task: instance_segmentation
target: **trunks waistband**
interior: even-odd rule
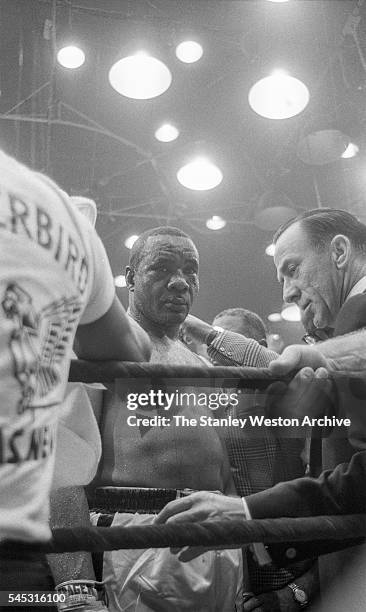
[[[129,487],[98,487],[95,492],[93,512],[112,512],[135,513],[146,514],[157,513],[164,508],[167,503],[174,500],[188,495],[195,491],[191,489],[155,488]]]

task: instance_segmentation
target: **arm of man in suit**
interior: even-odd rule
[[[315,371],[319,368],[324,368],[330,372],[342,371],[355,376],[365,378],[366,372],[366,330],[363,329],[358,331],[331,339],[312,346],[294,345],[285,348],[283,352],[276,360],[272,361],[269,367],[273,374],[278,375],[285,375],[290,373],[296,369],[307,368],[310,377],[311,371]]]

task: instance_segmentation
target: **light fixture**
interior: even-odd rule
[[[225,227],[226,226],[226,222],[222,217],[215,215],[214,214],[211,218],[206,221],[206,227],[211,230],[219,230]]]
[[[285,306],[282,310],[281,315],[283,319],[290,322],[294,322],[301,321],[301,315],[299,307],[295,304],[291,304],[287,306]]]
[[[278,322],[282,320],[282,318],[281,313],[276,312],[268,315],[268,320],[272,322]]]
[[[167,66],[159,60],[142,52],[123,58],[113,65],[109,72],[109,81],[113,88],[120,94],[130,98],[139,99],[148,99],[156,97],[165,92],[170,86],[172,79],[171,73]]]
[[[123,275],[119,275],[114,278],[114,283],[116,287],[123,288],[127,286],[125,276]]]
[[[355,144],[351,142],[350,142],[348,146],[344,152],[341,157],[345,159],[351,158],[355,156],[356,156],[359,151],[359,147]]]
[[[203,53],[203,49],[201,45],[195,41],[187,40],[179,44],[176,48],[176,55],[179,60],[185,63],[193,63],[197,61],[202,57]]]
[[[126,239],[124,243],[126,247],[126,248],[131,249],[138,238],[140,236],[136,235],[131,235]]]
[[[71,46],[66,46],[60,49],[57,54],[57,60],[59,64],[66,68],[74,69],[78,68],[85,63],[85,53],[79,47],[70,45]]]
[[[175,126],[168,123],[166,123],[162,125],[155,131],[155,138],[160,141],[163,142],[169,142],[173,141],[178,137],[179,133],[179,131]]]
[[[179,169],[177,173],[177,178],[180,184],[189,189],[201,191],[212,189],[219,185],[223,179],[223,175],[220,169],[206,158],[204,157],[198,157]]]
[[[248,98],[251,108],[258,114],[264,117],[278,120],[292,117],[300,113],[307,106],[309,99],[309,92],[306,86],[302,81],[290,76],[282,71],[275,71],[272,75],[259,80],[250,90]]]
[[[269,256],[273,257],[275,252],[275,244],[271,243],[273,244],[268,245],[265,250],[265,253]]]
[[[287,2],[290,0],[267,0],[274,3],[282,3]]]
[[[298,213],[293,202],[285,193],[272,189],[263,193],[258,200],[255,210],[254,209],[253,221],[256,226],[265,231],[275,231],[280,226],[296,216]]]

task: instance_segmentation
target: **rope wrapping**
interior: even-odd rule
[[[199,386],[215,386],[215,379],[228,379],[237,382],[242,381],[241,386],[253,389],[265,389],[271,384],[279,379],[275,377],[266,368],[217,366],[213,367],[159,364],[111,361],[96,361],[72,360],[70,366],[69,381],[89,383],[98,382],[112,382],[116,379],[129,378],[161,379],[180,378],[199,379]],[[287,377],[280,380],[291,380]],[[230,387],[230,385],[225,382],[225,386]]]
[[[299,518],[258,519],[247,521],[208,521],[200,523],[172,523],[144,526],[122,527],[91,527],[59,528],[53,530],[53,539],[49,542],[39,544],[40,549],[46,553],[74,552],[78,551],[101,552],[107,550],[157,548],[193,546],[205,546],[216,547],[237,545],[238,547],[255,542],[275,543],[307,541],[315,541],[355,539],[366,537],[366,514],[326,516]]]
[[[148,379],[159,382],[169,379],[175,379],[184,378],[189,379],[189,384],[193,385],[197,378],[197,386],[214,387],[220,385],[228,388],[236,386],[243,388],[263,390],[267,389],[272,383],[279,382],[289,383],[296,373],[297,369],[282,377],[272,375],[268,368],[260,368],[245,366],[217,366],[209,367],[205,366],[171,365],[145,362],[91,361],[73,359],[70,364],[69,381],[73,382],[94,383],[113,382],[117,379],[133,378],[138,379]],[[366,381],[360,374],[342,371],[331,372],[331,378],[359,398],[366,399]]]

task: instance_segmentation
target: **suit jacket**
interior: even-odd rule
[[[361,293],[350,298],[346,301],[340,310],[336,319],[334,335],[336,336],[341,335],[366,327],[366,293]]]
[[[246,497],[247,504],[253,518],[293,517],[344,514],[366,513],[366,450],[354,455],[349,463],[340,464],[333,470],[324,471],[318,479],[303,477],[292,481],[281,483],[270,489]],[[283,545],[270,547],[270,553],[275,562],[282,565],[305,558],[313,557],[364,542],[364,537],[356,540],[300,543],[287,543]]]
[[[325,471],[317,478],[303,478],[277,485],[271,489],[247,497],[246,499],[253,518],[271,518],[285,516],[293,517],[355,513],[366,513],[366,450],[353,455],[349,463],[341,463],[332,470]],[[358,383],[353,381],[348,388],[343,386],[339,394],[341,411],[346,412],[353,422],[348,436],[354,448],[344,439],[324,441],[323,449],[325,462],[331,464],[333,459],[329,456],[334,451],[333,461],[343,454],[343,460],[348,460],[354,449],[366,449],[366,390],[363,382]],[[289,562],[333,552],[349,546],[364,543],[364,538],[356,540],[287,543],[270,547],[271,556],[275,562],[284,565]],[[366,293],[351,297],[342,307],[335,322],[335,335],[343,335],[366,326]]]

